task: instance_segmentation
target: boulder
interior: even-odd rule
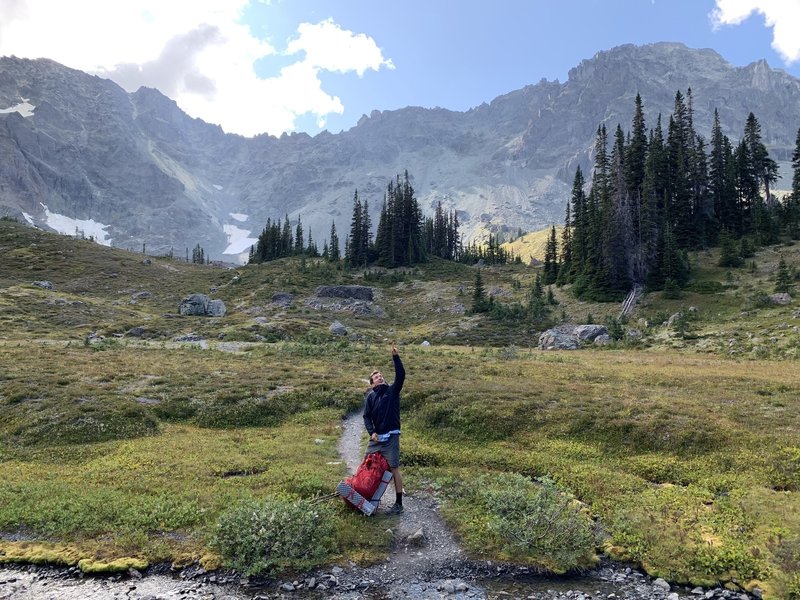
[[[33,284],[34,285],[47,290],[52,290],[54,289],[52,283],[49,281],[34,281]]]
[[[285,308],[287,308],[291,305],[294,298],[293,294],[286,292],[277,292],[273,294],[271,300],[272,304]]]
[[[140,291],[142,292],[137,292],[132,294],[131,296],[133,300],[147,299],[152,297],[152,294],[148,291]]]
[[[785,292],[776,293],[769,296],[769,300],[772,304],[779,305],[787,305],[791,303],[792,299],[791,295]]]
[[[179,314],[186,316],[214,316],[219,317],[226,315],[226,308],[223,300],[211,300],[207,295],[201,294],[191,294],[182,300],[179,306]]]
[[[574,335],[581,341],[594,341],[596,337],[608,334],[608,330],[604,325],[596,324],[587,324],[576,326],[573,331]]]
[[[613,340],[608,334],[601,334],[594,338],[593,344],[600,346],[606,346],[611,344]]]
[[[575,335],[567,333],[555,329],[551,329],[544,332],[540,335],[538,347],[542,350],[574,350],[579,348],[579,342]]]
[[[333,298],[347,298],[365,301],[373,301],[374,297],[373,288],[365,286],[349,285],[344,285],[340,286],[318,286],[315,291],[315,296],[322,298],[326,297]]]
[[[626,336],[628,340],[635,341],[640,340],[643,336],[642,332],[638,329],[634,328],[631,328],[626,331]]]
[[[338,335],[342,336],[347,335],[347,330],[344,325],[337,320],[332,323],[329,327],[329,332],[334,335]]]
[[[226,312],[226,307],[223,301],[218,299],[210,300],[209,301],[206,307],[206,315],[214,317],[220,317],[225,316]]]

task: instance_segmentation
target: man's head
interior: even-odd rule
[[[378,386],[384,384],[385,382],[384,378],[380,371],[376,370],[371,373],[369,380],[371,384],[373,388]]]

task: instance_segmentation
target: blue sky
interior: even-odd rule
[[[52,58],[69,66],[111,78],[131,92],[141,85],[156,87],[175,100],[188,113],[243,135],[304,131],[314,134],[325,128],[334,132],[354,126],[362,114],[412,105],[465,110],[539,80],[567,80],[568,70],[601,50],[628,43],[682,42],[691,47],[714,49],[738,67],[762,58],[800,78],[800,0],[493,0],[407,0],[401,3],[382,0],[249,0],[74,0],[68,4],[45,0],[8,0],[0,3],[0,55]]]
[[[362,114],[412,105],[465,110],[526,85],[536,83],[541,79],[566,81],[569,69],[601,50],[628,43],[641,44],[663,41],[677,41],[696,48],[713,48],[734,65],[742,66],[764,57],[772,67],[782,68],[800,78],[800,64],[787,65],[771,46],[773,33],[760,14],[754,14],[740,25],[713,28],[709,15],[716,5],[712,0],[501,0],[494,1],[408,0],[400,4],[395,2],[350,0],[328,2],[321,0],[289,0],[251,6],[244,19],[257,33],[269,35],[276,46],[292,35],[297,22],[316,22],[330,17],[344,29],[369,34],[396,68],[368,72],[361,78],[353,74],[323,74],[324,89],[342,98],[345,113],[328,117],[327,126],[333,132],[353,126]],[[313,132],[315,122],[307,115],[300,127]],[[275,65],[264,64],[263,75],[271,75],[267,67]]]

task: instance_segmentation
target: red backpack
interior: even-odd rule
[[[384,492],[392,478],[392,474],[388,462],[380,452],[376,452],[367,455],[353,476],[347,478],[337,486],[337,492],[347,503],[363,512],[368,516],[374,513]]]

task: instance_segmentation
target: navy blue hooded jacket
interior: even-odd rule
[[[369,434],[376,433],[380,435],[395,430],[400,430],[400,394],[405,378],[405,371],[401,360],[398,355],[393,355],[395,374],[395,380],[391,385],[383,384],[369,392],[366,397],[363,418],[365,426]]]

